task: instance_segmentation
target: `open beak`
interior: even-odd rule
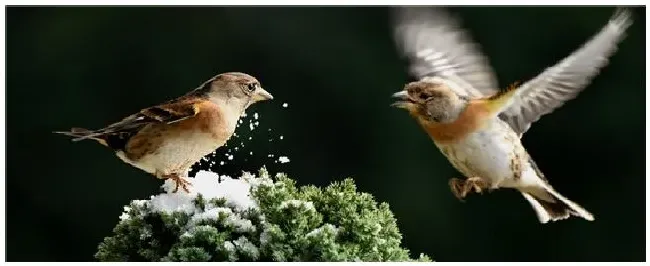
[[[268,100],[272,100],[273,98],[273,96],[268,92],[262,88],[260,87],[258,87],[255,91],[255,92],[252,98],[255,102]]]
[[[412,104],[412,101],[409,99],[408,94],[405,90],[403,90],[398,92],[397,92],[392,95],[393,98],[396,98],[396,100],[391,106],[399,108],[407,108],[408,105]]]

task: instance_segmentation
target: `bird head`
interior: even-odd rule
[[[392,104],[392,106],[405,109],[412,115],[426,120],[427,121],[438,123],[450,123],[456,120],[462,111],[467,105],[467,100],[463,97],[459,96],[451,90],[448,86],[441,82],[425,81],[419,81],[406,84],[403,90],[393,94],[393,98],[397,98],[396,102]]]
[[[217,75],[207,81],[197,89],[191,92],[207,98],[211,101],[219,105],[225,106],[229,106],[243,112],[249,106],[257,102],[274,99],[272,95],[261,87],[260,82],[254,77],[245,73],[235,72],[229,72]]]

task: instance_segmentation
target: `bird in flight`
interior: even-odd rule
[[[461,200],[472,192],[491,191],[498,188],[516,188],[531,205],[541,223],[565,219],[572,215],[592,221],[594,217],[590,212],[562,195],[554,189],[521,143],[521,137],[535,121],[577,96],[608,62],[608,58],[616,51],[618,43],[624,38],[626,30],[632,23],[630,10],[618,8],[606,25],[581,47],[555,65],[546,69],[535,77],[519,86],[515,84],[504,90],[499,90],[495,75],[484,55],[464,31],[455,17],[442,8],[406,7],[396,9],[394,13],[394,35],[399,52],[410,61],[410,73],[419,80],[405,84],[404,89],[392,95],[396,98],[395,107],[406,109],[418,122],[449,161],[465,178],[452,178],[449,183],[452,191]]]

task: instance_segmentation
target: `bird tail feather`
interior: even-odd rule
[[[72,141],[78,141],[86,139],[92,139],[97,141],[101,144],[105,146],[107,146],[106,141],[103,139],[97,137],[100,136],[104,133],[103,132],[99,132],[86,129],[82,128],[71,128],[71,130],[69,131],[54,131],[53,133],[66,135],[67,136],[73,137]]]
[[[544,224],[550,221],[554,221],[566,219],[572,216],[577,216],[589,221],[594,221],[594,215],[576,203],[559,194],[559,193],[548,187],[541,187],[543,188],[538,188],[522,190],[521,192],[524,197],[532,206],[536,213],[540,223]]]

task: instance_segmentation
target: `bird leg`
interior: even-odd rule
[[[456,197],[462,201],[470,192],[474,191],[477,193],[482,193],[483,190],[489,187],[487,183],[482,178],[478,177],[472,177],[464,180],[457,178],[452,178],[449,182],[452,192]]]
[[[172,193],[176,193],[180,187],[187,193],[189,193],[187,186],[191,186],[190,182],[186,179],[182,177],[178,174],[174,173],[174,174],[165,175],[163,178],[164,180],[168,179],[172,179],[175,183],[175,188]]]

